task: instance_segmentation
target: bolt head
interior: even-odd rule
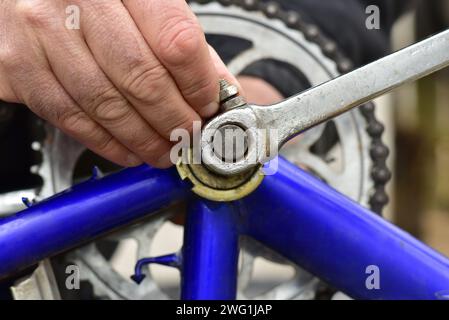
[[[244,129],[239,126],[233,124],[229,124],[221,127],[216,131],[213,140],[213,146],[214,152],[217,157],[222,159],[224,162],[233,163],[240,160],[244,158],[248,150],[248,138],[247,134]]]

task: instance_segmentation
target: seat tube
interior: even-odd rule
[[[197,198],[195,198],[189,203],[184,231],[184,243],[182,252],[181,287],[181,299],[188,300],[230,300],[236,298],[239,247],[238,242],[239,237],[237,225],[237,216],[236,211],[230,204],[213,202]]]

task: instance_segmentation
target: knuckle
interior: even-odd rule
[[[76,109],[71,112],[67,112],[61,113],[58,122],[60,128],[67,134],[75,137],[79,136],[83,136],[85,141],[92,145],[99,153],[108,154],[112,152],[114,147],[114,138],[105,132],[81,110]]]
[[[113,147],[112,143],[113,139],[112,135],[107,134],[100,129],[97,124],[93,121],[81,110],[75,110],[70,113],[65,113],[61,114],[59,121],[59,125],[63,131],[72,136],[78,136],[83,135],[86,141],[87,141],[95,147],[98,152],[105,154],[109,153]]]
[[[168,123],[170,124],[169,127],[171,130],[180,129],[184,129],[190,131],[193,126],[193,122],[196,120],[188,117],[183,117],[181,118],[172,120],[172,121]]]
[[[14,69],[16,68],[18,64],[16,63],[17,59],[13,58],[15,57],[14,51],[16,51],[9,46],[7,45],[5,46],[0,46],[0,64],[3,68],[8,69],[8,72],[10,69]]]
[[[36,96],[32,93],[28,93],[26,98],[24,100],[25,104],[35,113],[40,117],[52,123],[56,123],[55,119],[57,119],[59,115],[55,115],[55,113],[53,109],[48,107],[48,106],[41,98]]]
[[[36,67],[36,63],[33,63],[24,51],[26,52],[26,49],[24,49],[20,46],[16,46],[13,44],[6,44],[0,47],[0,65],[3,69],[6,75],[10,75],[12,77],[19,78],[25,74],[29,75]]]
[[[49,5],[48,7],[49,2],[42,0],[21,0],[17,1],[15,9],[16,14],[28,24],[36,28],[46,28],[52,25],[54,15],[51,11]]]
[[[74,135],[80,132],[91,132],[94,128],[94,123],[89,120],[85,113],[80,110],[73,110],[75,111],[61,113],[57,115],[59,125],[70,135]]]
[[[94,97],[90,103],[88,103],[88,112],[97,120],[103,123],[110,124],[122,123],[130,116],[131,112],[131,108],[129,108],[128,102],[121,96],[117,92],[113,87],[106,89],[98,90],[99,93],[94,95]]]
[[[182,65],[194,58],[204,40],[204,35],[198,23],[194,20],[181,15],[175,15],[164,23],[157,43],[157,47],[162,60],[171,65],[177,66]]]
[[[186,130],[190,133],[193,127],[193,122],[196,119],[192,119],[188,117],[172,116],[167,115],[163,118],[163,123],[165,123],[166,124],[164,132],[164,136],[165,136],[169,137],[171,134],[173,130],[180,129]]]
[[[195,79],[186,85],[181,89],[183,94],[184,98],[188,101],[195,103],[204,99],[205,98],[213,97],[217,95],[216,83],[210,80],[210,78],[204,77],[196,77]],[[202,105],[198,107],[203,107]]]
[[[136,150],[138,154],[144,155],[146,160],[151,162],[152,161],[156,161],[159,159],[161,150],[159,147],[162,139],[155,134],[154,134],[142,139],[133,139],[133,142],[131,144],[132,149]]]
[[[44,82],[37,86],[31,86],[28,88],[21,88],[20,93],[25,104],[34,112],[39,116],[53,123],[58,123],[63,113],[60,108],[53,108],[53,101],[57,101],[59,98],[54,92],[52,87]],[[44,97],[41,92],[48,92]]]
[[[158,64],[156,66],[143,63],[133,67],[122,83],[122,90],[124,90],[125,95],[130,96],[144,103],[151,105],[157,103],[162,97],[163,93],[166,89],[167,79],[168,75],[167,72],[163,66]]]
[[[114,140],[113,136],[109,135],[105,135],[99,139],[95,146],[98,152],[105,154],[108,154],[112,152],[113,150],[113,144]]]

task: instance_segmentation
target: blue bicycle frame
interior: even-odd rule
[[[393,225],[340,194],[308,173],[280,158],[279,169],[276,175],[266,177],[260,187],[245,199],[231,203],[217,203],[198,198],[189,191],[190,186],[181,180],[174,169],[160,170],[145,166],[127,169],[103,178],[93,177],[89,180],[14,215],[0,220],[0,278],[5,278],[43,259],[73,248],[139,219],[181,200],[189,202],[184,234],[184,245],[179,258],[182,277],[181,299],[235,299],[238,268],[239,235],[250,236],[352,297],[360,299],[447,299],[449,295],[449,260]],[[367,266],[377,266],[380,273],[380,286],[377,290],[366,287]]]

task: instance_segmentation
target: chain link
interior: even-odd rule
[[[301,14],[295,11],[286,11],[276,2],[272,1],[268,2],[264,2],[260,0],[191,0],[187,1],[202,4],[208,3],[216,1],[225,6],[235,5],[249,11],[262,11],[268,19],[278,19],[291,29],[295,29],[303,33],[306,39],[318,45],[324,54],[335,62],[340,73],[347,73],[355,68],[352,63],[338,47],[336,43],[323,34],[316,25],[306,22],[301,15]],[[371,139],[370,154],[373,164],[371,171],[371,177],[374,183],[374,189],[369,200],[370,209],[374,212],[381,214],[382,210],[389,200],[385,187],[387,183],[391,178],[391,173],[387,166],[387,159],[389,154],[389,150],[382,140],[382,136],[384,132],[384,125],[378,121],[375,115],[375,106],[373,102],[370,102],[361,106],[359,109],[367,124],[366,130]]]

